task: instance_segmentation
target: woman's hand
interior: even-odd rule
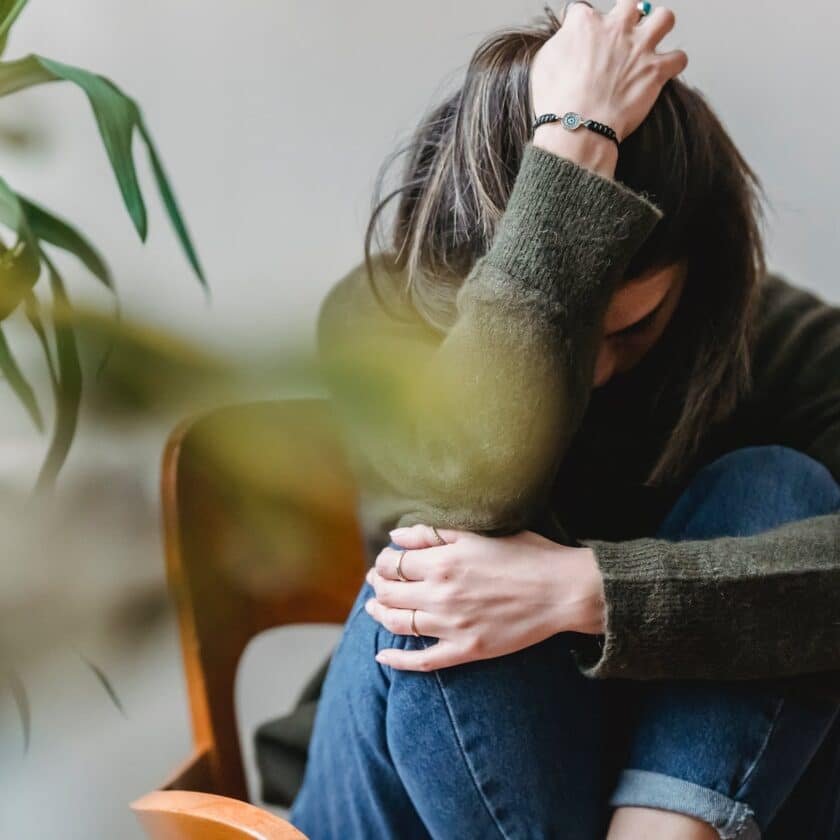
[[[568,6],[560,29],[540,47],[533,60],[530,72],[531,99],[535,115],[551,112],[561,115],[570,110],[613,127],[621,142],[639,126],[652,108],[665,82],[684,70],[688,62],[687,54],[680,49],[657,54],[656,46],[675,25],[675,16],[672,10],[658,5],[649,16],[641,18],[635,0],[619,0],[605,15],[583,2]],[[585,130],[569,132],[558,123],[547,123],[535,132],[535,143],[554,136],[560,139],[571,134],[585,136],[593,133]]]
[[[572,631],[595,634],[604,632],[604,584],[593,553],[589,548],[568,548],[528,530],[506,537],[487,537],[460,530],[437,529],[447,545],[439,545],[430,526],[417,525],[390,532],[393,541],[407,550],[399,567],[407,581],[399,580],[396,569],[401,551],[390,547],[383,548],[366,578],[377,594],[364,605],[369,614],[394,634],[411,634],[411,611],[416,608],[415,625],[419,634],[438,638],[438,642],[423,650],[386,649],[377,653],[376,660],[397,669],[426,671],[499,656],[533,645],[559,632]]]

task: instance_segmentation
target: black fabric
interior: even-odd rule
[[[289,808],[302,783],[308,748],[321,689],[330,661],[330,655],[307,682],[290,713],[260,725],[255,733],[254,739],[257,765],[261,783],[261,798],[264,802]]]

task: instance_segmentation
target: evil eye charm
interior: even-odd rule
[[[578,113],[572,112],[566,112],[562,118],[562,123],[563,127],[569,130],[576,130],[582,123],[582,117]]]

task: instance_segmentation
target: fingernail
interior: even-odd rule
[[[371,612],[372,604],[375,599],[371,598],[365,602],[364,606],[365,610],[369,613]]]
[[[397,528],[390,531],[389,530],[389,534],[395,542],[398,538],[402,537],[408,534],[410,529],[404,527],[402,528]]]
[[[387,664],[387,656],[385,656],[382,652],[378,652],[375,656],[376,661],[381,664]]]

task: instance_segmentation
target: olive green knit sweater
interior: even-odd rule
[[[829,672],[840,667],[840,513],[800,521],[754,536],[674,543],[649,537],[681,487],[645,488],[645,477],[667,439],[669,413],[648,410],[643,386],[655,381],[657,347],[624,384],[589,391],[603,312],[629,260],[663,215],[656,205],[630,188],[529,143],[493,243],[457,290],[450,323],[442,331],[428,326],[401,292],[406,278],[388,270],[390,256],[378,255],[375,295],[361,263],[330,289],[317,323],[319,348],[331,393],[363,491],[361,512],[371,557],[389,540],[387,529],[419,522],[498,535],[529,527],[559,541],[572,537],[592,547],[605,579],[607,632],[579,649],[578,665],[590,677],[749,679]],[[771,273],[762,283],[754,361],[754,388],[728,421],[711,432],[683,480],[718,455],[743,446],[776,443],[796,448],[823,462],[840,481],[840,311]],[[308,722],[290,740],[305,746]],[[300,713],[309,722],[311,708]]]
[[[399,291],[405,278],[382,271],[376,278],[382,303],[371,290],[362,264],[335,284],[321,308],[318,330],[320,351],[364,491],[362,511],[372,550],[388,543],[388,528],[421,522],[494,534],[534,527],[545,504],[566,527],[569,521],[552,491],[568,446],[587,409],[601,315],[627,262],[663,215],[656,205],[623,184],[528,143],[509,202],[492,245],[457,291],[455,319],[443,335],[416,316]],[[581,663],[589,676],[744,678],[785,675],[840,667],[840,514],[795,523],[757,536],[675,543],[647,538],[606,542],[574,533],[594,549],[605,580],[609,616],[605,644]],[[771,275],[765,282],[755,358],[755,391],[725,429],[714,435],[715,452],[757,443],[784,443],[814,456],[840,478],[840,311]],[[631,396],[626,407],[608,419],[607,469],[598,470],[599,446],[593,446],[585,468],[564,477],[579,498],[598,476],[605,499],[610,487],[635,475],[652,448],[662,448],[663,434],[646,447],[634,424]],[[390,387],[373,387],[365,404],[357,371],[375,368]],[[615,454],[615,441],[625,439],[631,462]],[[605,524],[622,513],[605,506],[598,511]]]

